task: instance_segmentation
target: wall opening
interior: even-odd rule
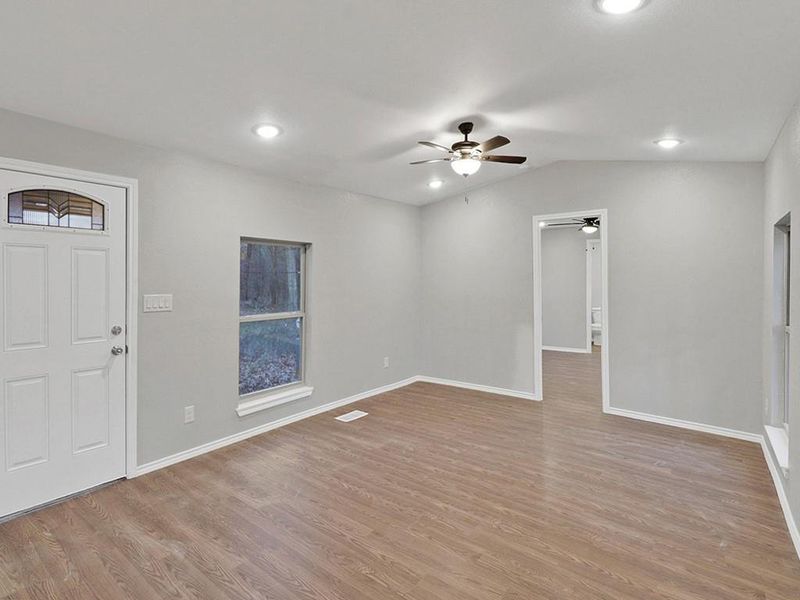
[[[775,223],[773,231],[773,278],[772,363],[771,401],[769,422],[773,426],[782,428],[788,433],[791,398],[789,381],[790,371],[789,367],[791,331],[791,288],[790,284],[791,250],[791,214],[789,213]]]
[[[534,398],[547,401],[546,371],[554,373],[565,370],[572,373],[581,380],[581,386],[587,397],[601,396],[603,411],[609,408],[609,375],[608,340],[607,211],[603,209],[574,213],[534,216]]]

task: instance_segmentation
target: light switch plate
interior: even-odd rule
[[[156,294],[152,295],[143,295],[143,312],[167,312],[172,311],[173,303],[173,298],[172,294]]]

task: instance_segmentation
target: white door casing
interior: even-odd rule
[[[126,192],[123,188],[31,173],[0,169],[0,200],[3,220],[0,224],[0,518],[124,476],[126,471],[126,399]],[[8,223],[8,193],[29,189],[49,189],[74,192],[104,205],[104,231]],[[120,355],[111,354],[114,347],[124,349]],[[121,329],[118,334],[111,333],[115,325]]]
[[[567,213],[534,215],[532,223],[533,243],[533,337],[534,367],[534,399],[543,400],[542,345],[542,297],[541,222],[556,221],[589,217],[600,218],[600,241],[603,316],[601,325],[603,349],[601,356],[602,398],[603,412],[611,411],[610,394],[610,349],[608,253],[608,209],[594,209]]]

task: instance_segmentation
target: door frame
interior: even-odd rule
[[[601,261],[603,292],[603,317],[601,330],[603,342],[601,354],[602,400],[603,412],[608,412],[610,405],[610,397],[609,372],[610,368],[609,301],[608,276],[608,209],[592,209],[565,213],[534,215],[532,220],[533,238],[533,320],[534,360],[534,399],[543,401],[542,344],[542,272],[541,249],[541,229],[539,223],[545,221],[594,217],[600,219]]]
[[[127,347],[126,360],[125,399],[125,428],[126,478],[133,478],[137,473],[137,413],[138,313],[138,179],[129,178],[40,163],[0,157],[0,169],[122,188],[126,194],[126,324],[126,341]]]

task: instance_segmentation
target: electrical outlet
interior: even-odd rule
[[[388,357],[384,357],[383,364],[383,368],[389,368],[389,357],[387,356]]]
[[[194,422],[195,418],[195,409],[194,405],[189,405],[184,408],[184,423],[187,424]]]

